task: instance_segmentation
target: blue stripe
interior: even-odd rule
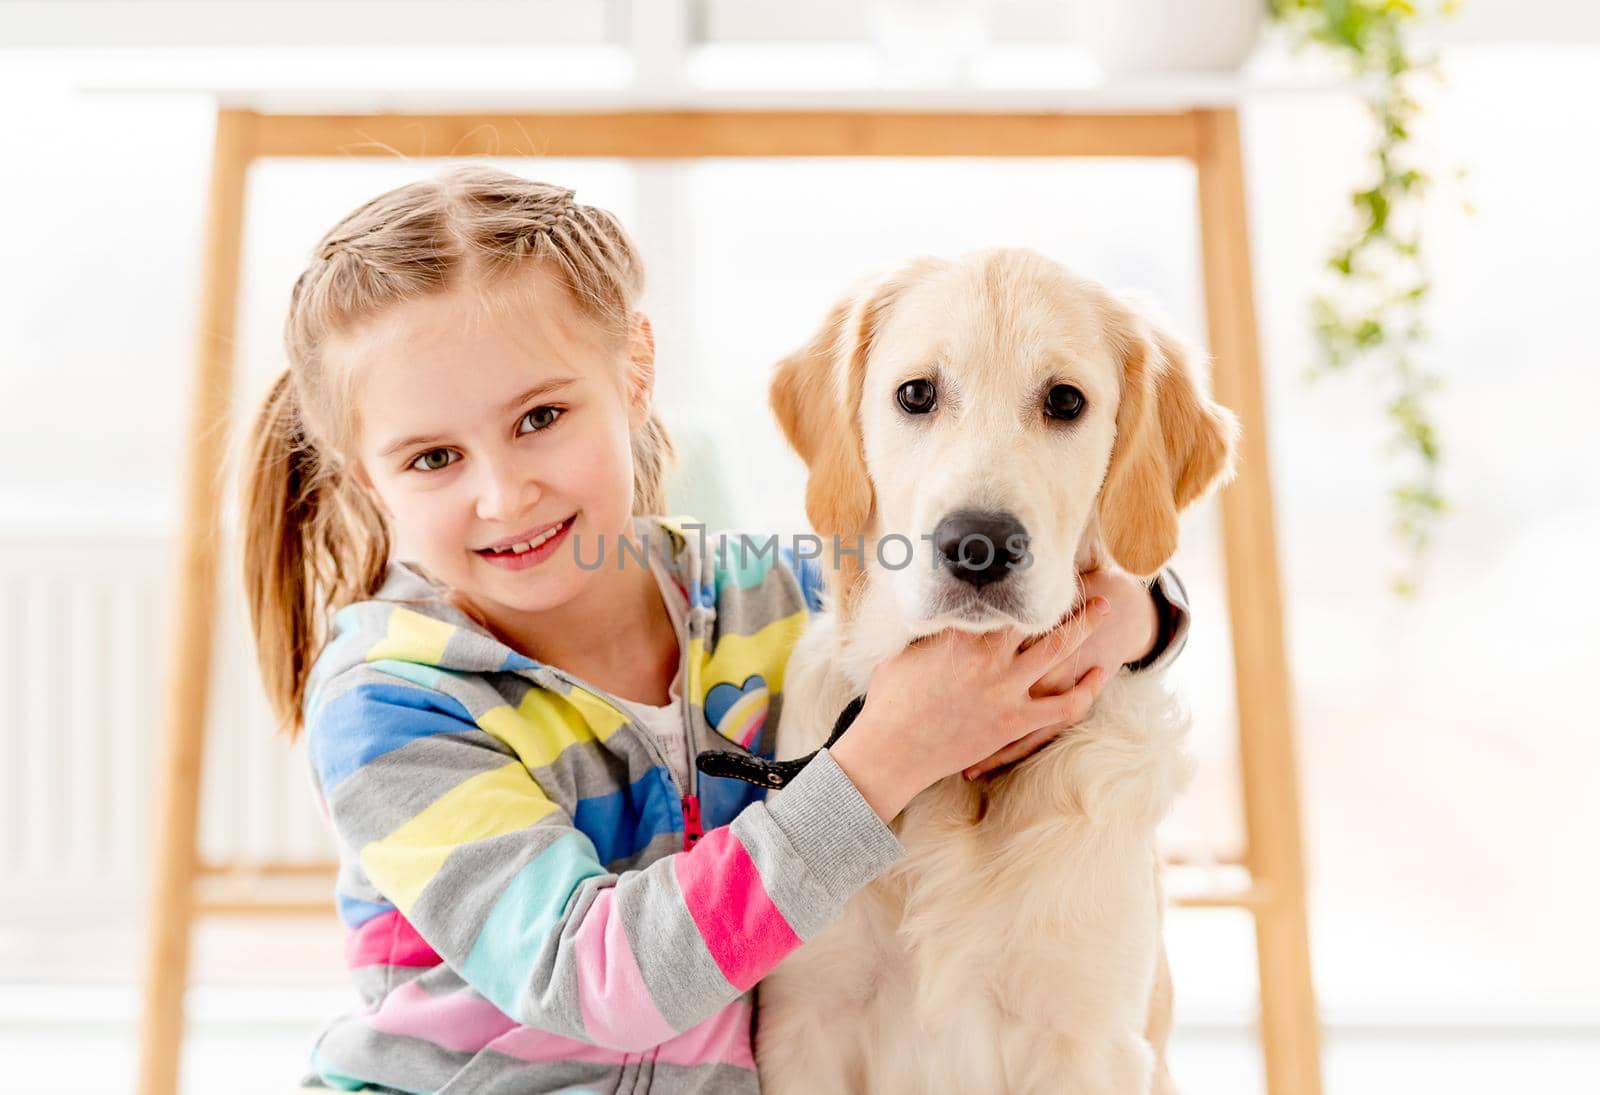
[[[716,599],[716,590],[714,584],[707,584],[697,575],[692,579],[691,594],[694,606],[701,608],[708,608],[714,606]]]
[[[477,728],[466,708],[448,695],[400,684],[370,683],[359,686],[325,703],[308,730],[308,751],[324,795],[330,796],[341,782],[371,760],[420,739],[440,734],[471,731]]]
[[[507,1015],[522,1021],[521,999],[532,968],[538,963],[540,952],[567,910],[574,892],[586,879],[606,874],[596,859],[593,846],[581,832],[568,832],[559,837],[518,873],[497,899],[460,971],[469,984]]]
[[[302,718],[308,724],[313,719],[318,708],[322,692],[327,683],[337,675],[336,671],[325,667],[338,667],[342,670],[347,657],[345,649],[355,643],[358,634],[355,630],[337,629],[337,633],[324,647],[314,663],[311,675],[314,682],[308,690],[303,703]],[[347,609],[335,615],[336,628],[339,617],[345,613]]]
[[[809,613],[814,614],[822,609],[823,578],[819,559],[811,558],[799,559],[792,547],[782,547],[780,551],[780,559],[796,578]]]
[[[336,893],[335,898],[338,915],[347,928],[354,929],[374,918],[395,909],[394,905],[386,901],[378,902],[371,902],[355,898],[342,893]]]
[[[411,662],[395,659],[380,659],[369,663],[374,670],[399,678],[428,689],[440,691],[444,680],[444,673],[437,667],[423,663]]]
[[[313,1050],[312,1067],[321,1082],[336,1091],[359,1092],[375,1090],[367,1086],[367,1081],[360,1078],[342,1073],[323,1062],[318,1051]],[[427,1089],[386,1086],[380,1090],[401,1092],[407,1095],[433,1095]],[[385,1080],[386,1084],[393,1085],[393,1078]]]
[[[702,774],[698,786],[703,829],[707,832],[731,823],[746,806],[765,799],[767,789],[738,779],[715,777]]]
[[[742,591],[760,586],[775,564],[780,561],[784,551],[778,534],[728,533],[718,539],[715,549],[714,575],[719,591],[730,582]]]
[[[535,668],[539,668],[539,663],[511,649],[500,668],[500,672],[510,672]]]
[[[822,610],[823,577],[820,560],[813,558],[799,559],[795,565],[802,593],[809,613],[814,614]]]
[[[659,834],[683,831],[683,817],[675,786],[665,768],[655,767],[627,787],[611,793],[580,799],[573,812],[574,825],[589,837],[595,848],[599,862],[607,864],[635,855],[646,847]]]

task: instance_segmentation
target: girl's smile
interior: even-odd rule
[[[565,519],[530,530],[486,548],[477,549],[477,554],[493,565],[510,570],[521,570],[537,565],[550,558],[567,538],[579,515],[575,514]]]

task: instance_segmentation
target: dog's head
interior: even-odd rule
[[[1077,561],[1107,556],[1131,574],[1153,575],[1177,549],[1179,512],[1231,474],[1235,419],[1208,398],[1191,353],[1106,291],[1032,251],[1011,249],[981,252],[957,261],[920,259],[845,296],[807,346],[778,364],[769,395],[786,437],[808,465],[807,513],[824,539],[867,540],[866,566],[887,572],[901,615],[922,631],[954,626],[980,631],[1010,624],[1043,631],[1072,608],[1077,594]],[[840,575],[847,607],[863,575],[852,565]]]

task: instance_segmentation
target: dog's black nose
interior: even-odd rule
[[[933,543],[943,566],[959,579],[980,587],[1003,579],[1027,556],[1028,536],[1023,526],[1010,513],[961,510],[948,515],[938,523],[933,534]]]

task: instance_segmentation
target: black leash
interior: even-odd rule
[[[696,760],[697,769],[705,775],[736,779],[772,789],[782,788],[794,779],[821,749],[804,757],[783,761],[774,761],[723,750],[711,750],[700,752]],[[822,748],[831,747],[840,739],[862,710],[866,699],[864,695],[852,700],[838,716],[830,737]]]

